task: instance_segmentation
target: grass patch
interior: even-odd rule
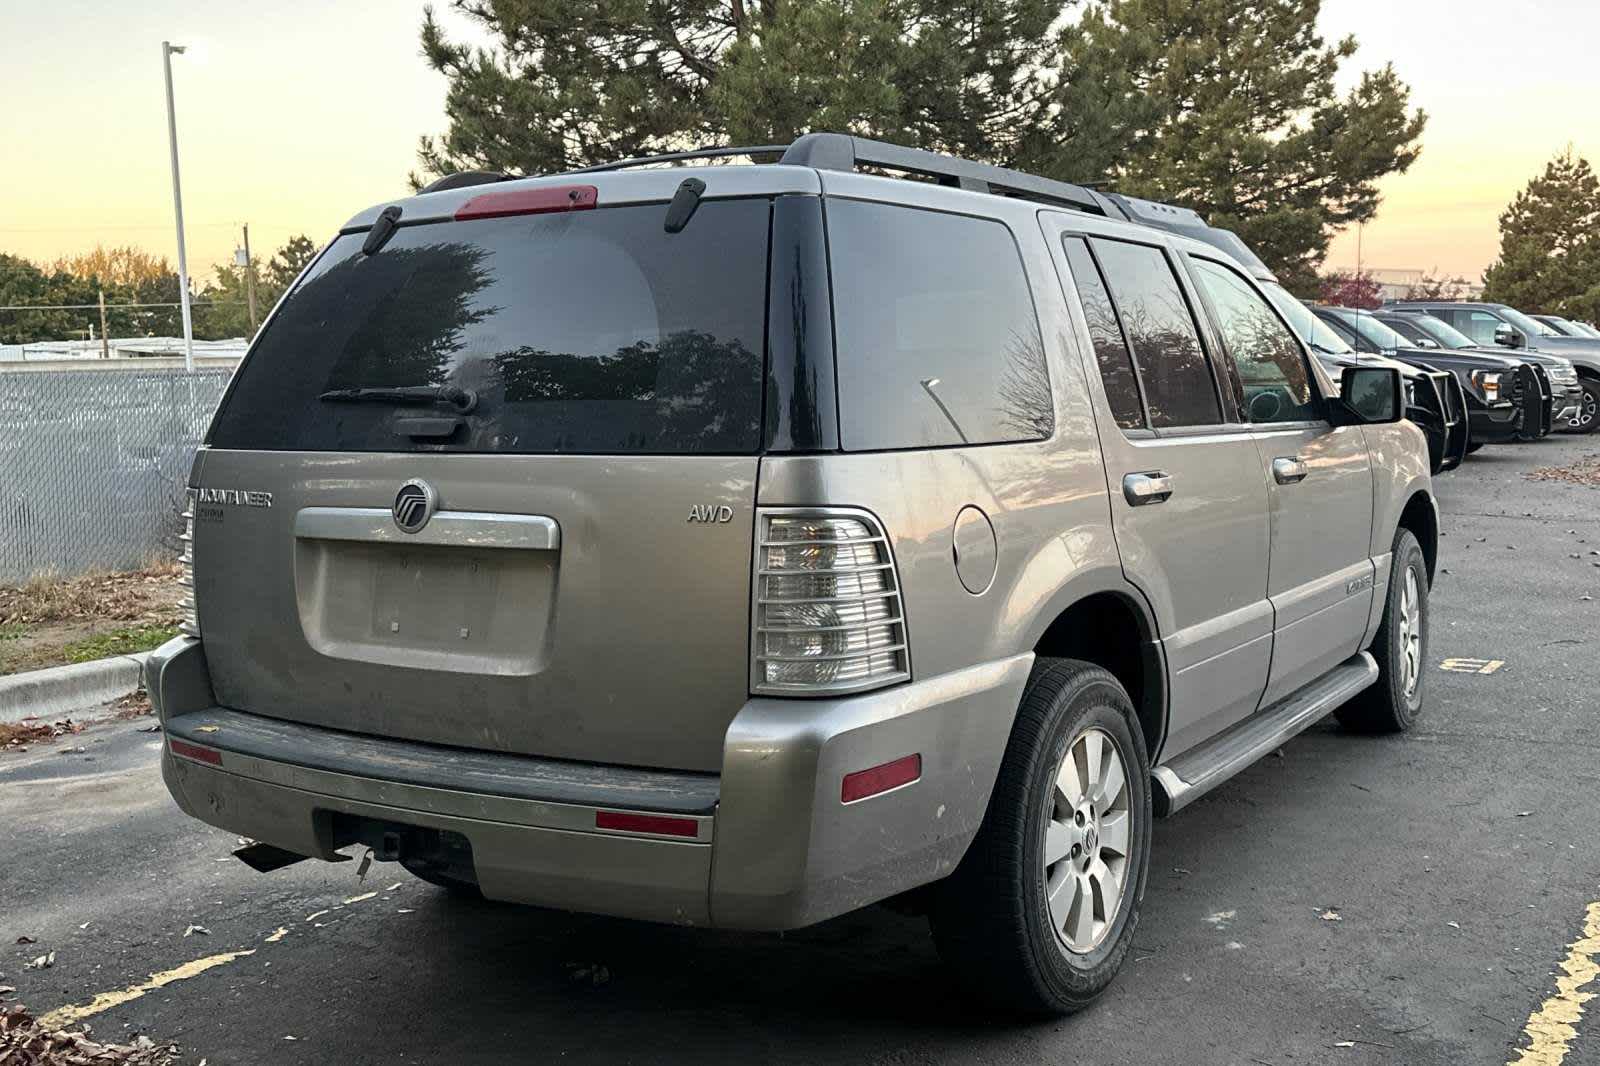
[[[177,626],[135,625],[121,627],[71,643],[63,648],[62,655],[70,663],[79,663],[117,655],[132,654],[153,649],[177,635]]]
[[[0,625],[0,641],[15,640],[20,638],[27,632],[27,626],[22,623],[4,623]]]

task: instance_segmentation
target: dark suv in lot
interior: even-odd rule
[[[1358,352],[1390,357],[1414,365],[1450,371],[1464,387],[1473,445],[1479,446],[1521,439],[1531,441],[1549,433],[1553,425],[1550,389],[1541,372],[1513,357],[1475,352],[1467,353],[1415,347],[1371,311],[1348,308],[1316,306],[1312,312]]]
[[[837,133],[793,142],[777,164],[713,165],[723,149],[531,179],[470,175],[354,215],[276,306],[235,375],[191,471],[184,560],[194,595],[182,635],[149,657],[145,675],[163,724],[163,777],[188,814],[250,839],[240,857],[262,869],[364,849],[442,887],[507,901],[695,926],[792,930],[892,898],[928,913],[937,947],[976,996],[1015,1011],[1077,1010],[1104,991],[1131,950],[1150,863],[1153,827],[1329,713],[1355,732],[1403,732],[1423,708],[1429,675],[1429,591],[1440,531],[1423,432],[1403,418],[1401,375],[1385,366],[1344,367],[1335,384],[1237,261],[1215,247],[1144,224],[1098,190]]]
[[[1385,305],[1385,310],[1424,313],[1441,319],[1480,345],[1535,351],[1570,360],[1583,395],[1578,412],[1569,425],[1574,432],[1588,433],[1600,428],[1600,339],[1562,336],[1554,329],[1504,304],[1461,301],[1402,301]]]

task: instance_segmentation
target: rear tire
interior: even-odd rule
[[[1409,731],[1421,707],[1425,693],[1429,611],[1428,600],[1429,588],[1425,557],[1413,533],[1401,527],[1396,534],[1382,620],[1370,649],[1380,668],[1377,681],[1337,710],[1337,719],[1349,730],[1361,733],[1393,733]]]
[[[957,871],[938,887],[929,916],[937,947],[956,977],[978,998],[996,1008],[1028,1014],[1065,1014],[1087,1007],[1109,987],[1131,947],[1147,872],[1152,804],[1148,758],[1133,706],[1119,682],[1104,669],[1072,659],[1038,659],[1024,694],[982,826]]]

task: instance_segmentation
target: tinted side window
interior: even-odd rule
[[[1111,411],[1117,424],[1124,429],[1145,427],[1145,421],[1138,382],[1131,355],[1103,280],[1083,238],[1066,237],[1064,243],[1072,275],[1084,309],[1091,339]]]
[[[1297,341],[1267,303],[1240,274],[1222,265],[1197,258],[1193,260],[1197,278],[1213,304],[1224,341],[1235,362],[1244,387],[1246,411],[1251,422],[1289,422],[1315,420],[1321,416],[1313,397],[1309,372]]]
[[[1156,427],[1190,426],[1220,423],[1221,413],[1215,383],[1191,312],[1165,253],[1156,247],[1098,238],[1090,242],[1103,271],[1136,361],[1152,423]]]
[[[1481,311],[1472,311],[1464,315],[1459,312],[1452,324],[1465,333],[1476,343],[1480,345],[1493,346],[1496,329],[1501,325],[1501,321],[1497,316]]]
[[[1366,343],[1357,333],[1341,320],[1331,315],[1318,314],[1318,317],[1349,345],[1359,351],[1369,351],[1370,347]]]
[[[999,222],[876,203],[830,200],[826,206],[832,274],[842,441],[848,450],[894,449],[1043,439],[1053,431],[1053,404],[1039,327],[1021,257],[1011,232]]]

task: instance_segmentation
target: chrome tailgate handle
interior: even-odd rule
[[[555,551],[560,549],[560,527],[553,518],[537,515],[439,511],[416,533],[403,532],[396,524],[391,510],[375,508],[306,507],[297,512],[294,525],[295,537],[305,539],[344,540],[473,548],[499,548]]]
[[[1272,473],[1279,485],[1297,483],[1305,479],[1309,472],[1309,468],[1306,463],[1297,457],[1277,457],[1272,462]]]
[[[1125,474],[1122,485],[1125,498],[1131,506],[1141,506],[1162,502],[1169,498],[1173,492],[1173,481],[1170,475],[1163,471],[1151,471]]]

